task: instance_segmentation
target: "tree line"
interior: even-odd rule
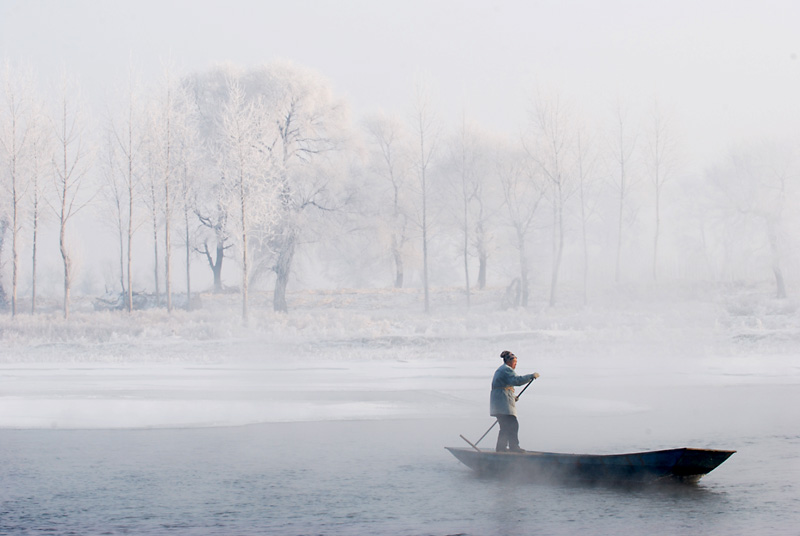
[[[173,309],[175,269],[182,270],[188,307],[192,296],[191,266],[199,259],[209,267],[215,291],[223,291],[223,274],[235,269],[246,322],[252,285],[272,283],[274,311],[288,311],[287,290],[297,267],[298,253],[313,251],[331,263],[378,274],[386,286],[420,285],[424,290],[424,311],[430,311],[429,293],[434,265],[460,277],[468,307],[475,288],[484,289],[492,272],[507,285],[506,306],[529,306],[533,276],[546,281],[549,306],[556,306],[567,257],[572,279],[579,282],[584,304],[589,302],[591,276],[601,255],[613,261],[613,282],[622,284],[627,258],[648,266],[650,280],[658,281],[666,263],[674,276],[692,269],[710,279],[741,276],[735,267],[743,258],[755,272],[770,270],[778,297],[786,297],[785,270],[794,260],[791,204],[798,196],[792,148],[773,141],[743,145],[696,177],[683,172],[679,139],[668,115],[655,105],[642,120],[632,120],[623,102],[614,107],[605,126],[590,125],[561,94],[531,96],[523,134],[493,133],[465,116],[448,127],[438,114],[428,87],[417,82],[407,110],[352,119],[348,105],[321,74],[291,63],[279,62],[251,68],[221,65],[181,76],[167,67],[156,84],[142,84],[133,69],[102,117],[90,118],[75,83],[64,75],[51,102],[38,97],[33,73],[8,61],[3,65],[0,122],[0,263],[0,306],[20,314],[20,274],[27,272],[30,313],[37,307],[37,260],[41,244],[42,222],[56,228],[63,280],[63,315],[68,318],[74,278],[72,221],[84,210],[114,232],[116,245],[118,289],[129,312],[135,307],[134,273],[152,264],[151,287],[169,312]],[[678,263],[664,254],[666,236],[682,256]],[[146,236],[153,253],[144,256],[132,246]]]

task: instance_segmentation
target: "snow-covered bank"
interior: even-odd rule
[[[423,314],[420,289],[309,291],[292,293],[289,314],[272,313],[269,294],[252,294],[249,322],[242,323],[238,294],[202,295],[202,307],[194,311],[153,309],[128,313],[120,311],[93,311],[90,299],[76,305],[69,321],[64,321],[57,309],[41,314],[0,315],[0,361],[95,360],[124,361],[146,358],[166,361],[187,358],[225,360],[236,356],[225,349],[232,347],[245,352],[248,343],[254,344],[253,354],[258,355],[260,345],[306,346],[314,350],[321,344],[329,350],[342,346],[380,348],[415,346],[423,353],[431,343],[472,338],[505,340],[536,335],[549,341],[582,340],[602,352],[597,343],[609,345],[646,342],[655,350],[662,344],[673,345],[729,345],[732,350],[800,342],[800,308],[795,300],[771,300],[767,288],[659,288],[609,291],[587,307],[580,303],[579,292],[565,293],[564,303],[553,308],[535,300],[526,308],[501,310],[502,288],[473,292],[469,309],[462,289],[436,289],[432,294],[432,313]]]
[[[497,288],[473,293],[469,309],[461,289],[437,289],[432,295],[432,313],[423,314],[420,289],[309,291],[292,293],[289,314],[272,313],[268,294],[253,294],[249,323],[242,324],[238,294],[202,295],[202,308],[193,311],[154,309],[129,313],[118,311],[92,311],[90,300],[75,308],[68,322],[56,310],[42,314],[0,315],[0,362],[226,362],[244,359],[262,360],[297,353],[325,359],[399,359],[449,356],[470,357],[475,347],[511,344],[520,340],[534,341],[536,352],[551,355],[653,355],[665,357],[690,353],[732,354],[793,352],[800,339],[800,316],[796,300],[769,300],[767,288],[650,289],[610,292],[598,298],[596,304],[582,306],[577,293],[565,293],[564,304],[553,309],[538,301],[525,308],[503,310],[499,307],[503,289]]]

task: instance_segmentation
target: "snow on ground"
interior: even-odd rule
[[[489,380],[503,349],[511,349],[520,356],[519,372],[539,371],[543,377],[531,387],[529,415],[561,418],[627,416],[630,422],[642,422],[670,406],[686,411],[712,393],[731,403],[729,386],[758,386],[763,390],[800,384],[800,363],[796,342],[800,340],[800,324],[795,303],[754,297],[753,289],[696,297],[691,293],[661,292],[658,296],[604,296],[603,306],[582,307],[574,303],[551,309],[542,304],[503,312],[498,308],[500,289],[474,294],[472,307],[467,311],[461,291],[444,289],[434,292],[431,315],[422,314],[419,290],[303,292],[292,295],[289,315],[269,312],[267,297],[255,296],[249,324],[242,325],[237,297],[203,295],[203,309],[192,311],[95,312],[83,303],[66,323],[57,313],[0,317],[0,428],[132,428],[222,426],[266,422],[427,417],[485,418]],[[643,424],[637,433],[653,434]]]

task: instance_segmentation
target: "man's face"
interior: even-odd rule
[[[515,356],[506,362],[508,366],[515,370],[517,362],[517,357]]]

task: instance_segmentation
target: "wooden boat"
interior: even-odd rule
[[[608,483],[634,482],[645,483],[663,480],[673,480],[685,482],[695,482],[729,458],[736,451],[707,449],[685,448],[623,454],[600,455],[539,452],[528,451],[523,453],[497,452],[472,448],[444,447],[460,461],[482,476],[511,476],[529,479],[562,481],[577,480],[583,482]]]

